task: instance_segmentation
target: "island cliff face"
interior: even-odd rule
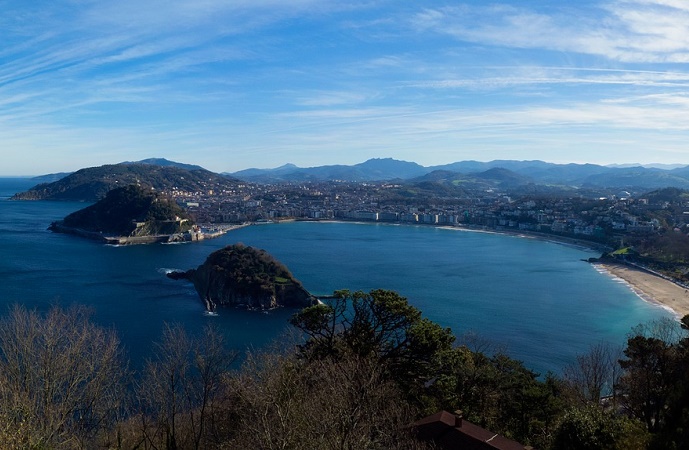
[[[302,307],[309,306],[315,303],[315,298],[309,294],[299,281],[294,278],[286,267],[264,251],[240,244],[235,244],[212,253],[200,267],[184,272],[173,272],[167,276],[174,279],[186,279],[192,282],[199,296],[209,311],[214,311],[217,306],[245,306],[258,309],[271,309],[279,306]]]

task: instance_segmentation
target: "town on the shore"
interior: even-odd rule
[[[625,235],[637,235],[652,234],[664,226],[653,213],[662,210],[665,221],[675,227],[682,227],[689,216],[689,211],[673,216],[672,201],[658,195],[634,198],[629,192],[623,191],[597,198],[532,195],[513,196],[509,193],[491,189],[464,197],[429,197],[417,196],[407,199],[389,193],[400,186],[387,182],[302,182],[265,185],[253,184],[238,184],[235,190],[220,192],[210,189],[204,192],[190,192],[175,190],[168,193],[197,217],[197,223],[235,223],[295,220],[344,220],[446,226],[465,226],[504,231],[537,232],[586,240],[618,246]]]

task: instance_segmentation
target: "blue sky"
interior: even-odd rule
[[[689,164],[689,3],[685,0],[472,1],[324,0],[0,0],[0,138],[2,175],[33,175],[154,157],[201,165],[216,172],[275,167],[289,162],[304,167],[332,164],[355,164],[373,157],[390,157],[429,166],[463,160],[534,159],[557,162]]]

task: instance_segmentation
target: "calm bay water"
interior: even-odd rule
[[[337,289],[366,290],[381,288],[396,290],[432,320],[449,327],[458,335],[471,331],[507,348],[509,354],[538,372],[559,371],[592,344],[602,341],[622,344],[632,325],[671,315],[663,309],[643,302],[624,285],[602,274],[580,259],[599,255],[595,252],[532,239],[427,227],[342,223],[294,223],[251,226],[231,232],[221,238],[192,244],[113,247],[47,231],[47,225],[86,205],[82,203],[6,201],[9,196],[34,184],[22,179],[0,179],[0,304],[20,303],[43,311],[53,305],[87,304],[93,307],[95,322],[116,328],[135,365],[151,351],[151,342],[158,339],[165,323],[181,323],[193,334],[210,322],[218,323],[235,349],[262,348],[277,338],[288,328],[287,321],[294,310],[280,309],[267,314],[233,309],[221,310],[217,317],[207,316],[191,284],[165,278],[165,270],[197,267],[212,251],[237,242],[265,249],[288,266],[295,276],[314,294],[329,294]]]

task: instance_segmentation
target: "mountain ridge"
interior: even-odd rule
[[[132,163],[123,163],[106,165],[81,169],[54,182],[38,184],[27,191],[13,195],[12,200],[58,200],[95,202],[105,197],[108,192],[115,188],[132,184],[139,185],[159,191],[181,190],[194,192],[201,191],[231,189],[241,182],[234,178],[217,174],[202,168],[196,169],[188,169],[183,167],[199,167],[176,163],[164,165],[138,162]]]
[[[290,163],[270,170],[253,168],[231,173],[218,174],[197,166],[174,162],[161,158],[150,158],[139,162],[129,162],[82,169],[51,183],[43,183],[13,197],[14,200],[64,200],[97,201],[113,188],[125,184],[140,184],[161,191],[177,189],[186,191],[229,190],[243,183],[269,184],[315,182],[385,182],[420,185],[423,189],[435,186],[448,194],[466,189],[482,189],[503,188],[525,193],[546,192],[570,192],[574,190],[608,188],[635,191],[644,191],[666,187],[689,188],[689,166],[669,168],[621,164],[614,166],[575,163],[559,164],[535,160],[496,160],[485,162],[471,160],[425,167],[416,163],[388,158],[374,158],[355,165],[331,165],[303,168]]]
[[[470,160],[425,167],[413,162],[396,160],[391,158],[374,158],[355,165],[332,165],[302,168],[292,164],[287,164],[274,169],[254,169],[225,174],[250,182],[262,184],[313,181],[348,181],[352,182],[381,181],[407,181],[416,180],[435,172],[451,173],[473,176],[494,169],[504,169],[514,173],[509,177],[522,186],[528,178],[532,184],[556,185],[568,187],[599,187],[652,189],[666,186],[685,187],[689,186],[689,166],[663,165],[649,164],[645,166],[623,164],[611,166],[583,163],[556,164],[537,160],[496,160],[485,162]]]

